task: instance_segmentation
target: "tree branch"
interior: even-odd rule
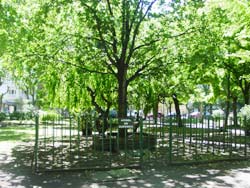
[[[155,56],[153,56],[147,60],[143,66],[138,69],[137,70],[127,81],[129,83],[136,79],[136,78],[140,76],[141,72],[147,68],[152,60],[153,58],[154,60]]]
[[[139,32],[139,29],[141,24],[150,10],[153,5],[156,1],[157,0],[153,0],[149,5],[146,10],[145,12],[141,17],[135,27],[132,37],[131,45],[129,51],[128,57],[126,61],[127,66],[128,65],[132,56],[134,52],[134,47],[136,38]],[[141,13],[142,14],[143,9],[143,5],[140,11]]]
[[[117,66],[117,65],[116,61],[112,58],[110,52],[109,53],[106,43],[108,42],[104,39],[103,35],[102,28],[101,30],[102,23],[96,12],[98,12],[91,7],[85,3],[84,4],[83,0],[81,0],[81,4],[85,7],[90,11],[91,11],[94,18],[96,22],[96,26],[97,28],[98,34],[102,43],[103,43],[105,52],[106,53],[109,60],[113,65]]]
[[[117,37],[115,28],[113,24],[111,24],[111,29],[113,41],[112,45],[114,53],[116,59],[118,60],[118,57],[116,56],[117,52]],[[114,16],[111,6],[110,0],[107,0],[108,7],[109,11],[111,17],[114,18]]]
[[[95,106],[96,109],[98,113],[104,114],[105,111],[97,104],[96,99],[95,92],[88,86],[87,85],[87,90],[89,93],[91,98],[91,102],[93,106]]]

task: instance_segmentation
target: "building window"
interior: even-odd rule
[[[16,94],[16,90],[9,90],[8,93],[12,95]]]

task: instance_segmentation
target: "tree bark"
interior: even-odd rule
[[[154,123],[157,124],[158,112],[158,108],[159,98],[156,98],[158,99],[154,102],[153,111]]]
[[[181,114],[179,106],[179,101],[176,94],[174,94],[173,93],[172,98],[174,102],[176,113],[176,118],[178,126],[180,127],[184,126],[182,124]]]
[[[237,112],[237,97],[235,96],[233,96],[233,106],[232,104],[233,112],[233,116],[234,126],[237,126],[238,125],[237,121],[238,123]]]
[[[119,69],[118,74],[118,117],[119,119],[126,118],[127,116],[127,85],[126,75],[127,71],[124,65]],[[125,128],[120,128],[119,131],[119,136],[121,137],[125,137],[126,133],[127,133],[127,129]]]
[[[243,79],[244,80],[240,80],[239,83],[240,86],[243,94],[244,102],[246,105],[249,105],[250,95],[250,84],[247,80]]]
[[[249,89],[247,90],[246,88],[243,93],[244,97],[244,103],[247,105],[249,105],[250,94]]]
[[[228,120],[230,108],[230,99],[231,95],[230,84],[230,73],[227,77],[227,98],[226,103],[225,116],[224,127],[227,127],[228,125]]]

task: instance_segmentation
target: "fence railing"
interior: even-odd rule
[[[68,117],[70,118],[55,117],[50,119],[45,117],[36,118],[35,164],[36,171],[49,170],[95,169],[100,169],[121,168],[125,167],[130,168],[139,167],[154,162],[167,163],[165,164],[176,163],[203,162],[207,161],[247,159],[249,155],[250,138],[245,120],[239,118],[238,124],[234,125],[229,121],[226,127],[224,119],[220,118],[206,118],[202,119],[194,118],[182,118],[182,126],[179,126],[175,118],[176,117],[160,118],[156,121],[152,119],[142,119],[138,120],[132,119],[112,119],[94,118],[89,116],[87,117]]]

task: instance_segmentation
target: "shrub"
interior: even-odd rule
[[[224,114],[224,112],[223,111],[219,109],[220,110],[214,110],[212,114],[212,117],[216,119],[217,120],[222,119]]]
[[[24,118],[27,120],[33,119],[34,118],[34,114],[31,112],[28,112],[24,113]]]
[[[21,120],[25,119],[25,114],[21,112],[12,112],[14,113],[10,113],[9,118],[10,116],[10,120]]]
[[[51,111],[47,112],[46,112],[42,114],[41,120],[44,121],[53,121],[61,117],[60,116],[60,115],[55,112]]]
[[[0,122],[4,121],[6,118],[6,114],[4,113],[0,113]]]

